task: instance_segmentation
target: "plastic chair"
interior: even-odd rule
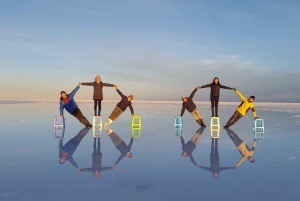
[[[54,129],[63,128],[65,125],[65,121],[64,116],[55,116],[54,123]]]
[[[262,119],[257,119],[259,118],[255,119],[254,118],[253,125],[253,131],[256,132],[264,132],[264,120]]]
[[[254,140],[259,141],[263,141],[264,137],[264,132],[254,132]]]
[[[175,128],[178,127],[183,127],[183,120],[181,116],[175,116],[174,122],[174,126]]]
[[[211,117],[210,128],[210,132],[211,138],[219,138],[220,136],[220,121],[219,117]]]
[[[141,130],[141,117],[138,115],[133,115],[132,117],[132,121],[131,125],[132,129],[136,128],[140,128]]]
[[[94,128],[98,127],[102,129],[102,117],[100,116],[94,116],[93,119],[93,128]],[[97,119],[99,119],[98,123],[97,120]]]

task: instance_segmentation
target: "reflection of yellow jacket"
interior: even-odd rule
[[[250,150],[249,147],[244,143],[246,142],[242,142],[237,148],[240,153],[241,153],[242,157],[236,165],[235,165],[236,167],[243,163],[246,159],[247,160],[248,157],[253,155],[254,154],[254,150],[256,146],[256,141],[253,141],[252,146],[252,147]]]
[[[254,104],[249,102],[248,99],[246,99],[237,89],[236,91],[237,95],[241,98],[242,102],[238,108],[236,110],[241,114],[244,116],[248,111],[250,109],[252,109],[252,114],[254,118],[256,117],[256,113],[254,108]]]

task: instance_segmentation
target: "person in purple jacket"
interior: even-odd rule
[[[65,161],[69,161],[76,169],[77,172],[80,171],[77,164],[73,158],[73,155],[81,141],[82,141],[83,137],[85,137],[87,133],[88,133],[90,129],[89,127],[86,127],[79,131],[79,132],[75,137],[70,140],[63,146],[63,140],[62,138],[59,142],[59,163],[64,165]]]
[[[133,139],[135,138],[131,137],[131,139],[129,145],[126,145],[126,144],[114,131],[107,127],[105,129],[108,135],[111,139],[116,148],[120,151],[121,155],[120,156],[115,163],[113,167],[116,168],[117,164],[125,157],[128,156],[126,157],[132,158],[133,156],[132,152],[131,154],[131,148],[133,143]]]
[[[98,75],[97,75],[94,82],[85,82],[81,83],[82,85],[89,86],[93,86],[94,90],[93,94],[94,106],[94,116],[97,116],[97,104],[98,106],[98,116],[101,116],[101,103],[103,99],[103,87],[116,87],[116,85],[107,83],[103,83],[101,80],[101,77]]]
[[[102,171],[114,169],[116,168],[116,166],[106,167],[102,167],[101,163],[102,159],[102,154],[100,150],[100,138],[98,138],[97,142],[98,142],[96,147],[96,138],[94,138],[93,148],[92,161],[92,167],[90,168],[80,168],[79,171],[82,172],[93,172],[93,174],[94,178],[98,178],[100,176],[100,172]]]
[[[194,96],[196,92],[200,87],[201,86],[197,86],[190,95],[189,97],[183,96],[181,97],[183,102],[182,104],[182,108],[181,113],[179,116],[183,116],[185,109],[187,109],[192,115],[198,124],[202,126],[200,127],[206,127],[206,126],[203,121],[202,117],[200,113],[192,99],[193,99]]]
[[[128,107],[130,108],[132,116],[134,115],[134,111],[131,102],[134,97],[133,95],[129,95],[128,97],[122,94],[122,93],[115,85],[116,90],[118,93],[122,98],[121,100],[116,106],[109,117],[108,118],[105,124],[104,123],[104,128],[105,128],[119,117],[127,108]]]
[[[65,109],[72,115],[78,119],[79,121],[80,122],[87,127],[92,127],[92,126],[85,116],[84,117],[81,111],[78,107],[73,97],[75,97],[74,96],[80,87],[79,88],[80,84],[79,82],[78,85],[70,94],[67,94],[65,91],[61,91],[60,104],[60,116],[63,116],[63,109]]]
[[[194,164],[196,168],[198,168],[200,167],[195,161],[192,154],[193,152],[200,140],[203,132],[205,128],[204,127],[200,128],[199,128],[191,139],[186,144],[182,136],[180,137],[182,146],[182,151],[181,157],[184,158],[188,156],[193,164]]]

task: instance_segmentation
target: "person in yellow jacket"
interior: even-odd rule
[[[228,128],[234,124],[249,111],[250,108],[252,110],[252,114],[255,120],[257,118],[253,103],[255,99],[255,96],[250,96],[247,100],[238,90],[234,89],[237,95],[241,98],[242,102],[241,103],[238,107],[235,112],[224,127],[224,128]]]
[[[224,130],[228,131],[227,132],[227,133],[234,143],[238,151],[241,153],[242,157],[237,163],[235,166],[236,167],[237,167],[242,164],[245,160],[249,160],[249,162],[254,163],[255,161],[253,157],[255,146],[256,148],[256,142],[255,140],[253,141],[251,149],[246,145],[244,141],[241,140],[238,136],[238,135],[228,128]]]

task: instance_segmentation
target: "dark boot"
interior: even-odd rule
[[[201,125],[200,123],[201,127],[206,127],[206,126],[203,121],[203,119],[200,119]]]
[[[95,107],[94,110],[94,116],[97,116],[96,109]]]
[[[196,121],[201,127],[202,125],[200,119],[197,119]]]
[[[215,112],[214,107],[211,107],[212,116],[210,117],[214,117],[214,110]]]
[[[216,107],[215,110],[215,117],[219,117],[218,114],[218,107]]]
[[[100,111],[101,113],[101,109],[99,107],[98,112],[98,116],[101,116]]]

